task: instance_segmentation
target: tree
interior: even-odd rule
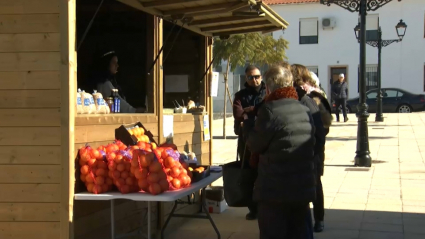
[[[279,62],[286,59],[285,51],[288,47],[288,42],[281,37],[279,39],[275,39],[270,35],[265,35],[258,33],[249,33],[247,34],[233,35],[226,39],[215,38],[213,47],[214,67],[220,66],[223,60],[227,62],[225,74],[223,73],[225,82],[224,103],[223,133],[223,137],[226,138],[225,126],[226,122],[226,114],[227,96],[232,104],[232,101],[228,87],[228,77],[229,71],[234,71],[239,66],[245,66],[247,62],[260,66],[268,65]]]

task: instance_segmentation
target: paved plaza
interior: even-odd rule
[[[373,164],[371,168],[361,168],[353,167],[356,147],[357,119],[354,115],[350,115],[348,123],[334,123],[327,138],[326,151],[325,174],[322,180],[325,194],[325,232],[315,234],[315,238],[338,239],[425,239],[425,113],[413,113],[411,114],[385,114],[385,123],[374,123],[375,114],[370,115],[369,132],[370,148]],[[245,221],[246,208],[230,208],[221,214],[214,214],[213,217],[221,233],[223,239],[259,239],[257,221]],[[219,164],[235,161],[236,141],[233,132],[233,119],[229,118],[227,126],[227,134],[231,139],[214,139],[213,164]],[[187,220],[185,224],[172,234],[168,239],[181,238],[217,238],[209,222],[205,220]],[[222,136],[222,120],[216,120],[213,124],[213,136]],[[220,185],[221,181],[214,185]]]

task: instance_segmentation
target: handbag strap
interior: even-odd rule
[[[247,143],[245,142],[244,146],[244,150],[242,155],[241,164],[241,170],[243,170],[243,168],[245,161],[245,156],[247,148]],[[237,149],[238,147],[237,152],[238,152],[237,154],[237,158],[238,160],[239,148],[239,143],[240,137],[238,137],[238,144]],[[240,131],[239,135],[242,135],[243,138],[242,130],[242,127],[240,127]]]
[[[245,144],[243,153],[242,157],[243,156],[242,160],[240,161],[242,161],[241,164],[241,170],[243,170],[244,163],[245,161],[245,157],[247,146],[246,142]]]

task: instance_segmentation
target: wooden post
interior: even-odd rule
[[[76,68],[77,64],[76,59],[75,45],[76,25],[76,0],[69,0],[67,1],[60,1],[60,29],[61,63],[60,68],[61,96],[61,169],[61,193],[60,216],[60,239],[73,239],[74,235],[73,222],[73,209],[74,187],[75,182],[74,173],[74,138],[76,98]]]
[[[228,76],[230,64],[230,59],[228,59],[227,62],[226,73],[224,75],[224,82],[225,86],[224,97],[224,108],[223,125],[223,138],[226,139],[226,126],[227,108],[227,90],[228,80]]]

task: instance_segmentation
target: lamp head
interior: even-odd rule
[[[399,23],[397,24],[395,28],[396,28],[397,34],[400,40],[401,41],[405,35],[405,34],[407,27],[406,23],[401,19]]]
[[[358,23],[354,29],[355,35],[357,40],[359,40],[360,30],[360,23]]]

